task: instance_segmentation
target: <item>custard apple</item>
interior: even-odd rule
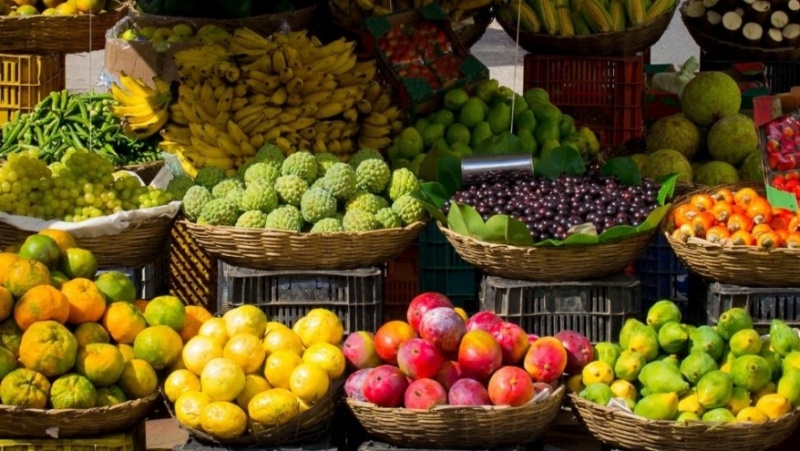
[[[380,229],[380,224],[374,214],[360,210],[351,210],[346,212],[342,220],[343,229],[346,231],[351,231],[355,232],[360,231],[368,231]]]
[[[312,154],[308,152],[297,152],[290,155],[286,158],[281,167],[281,175],[286,176],[291,175],[295,175],[301,178],[308,184],[313,183],[318,174],[318,169],[316,160]]]
[[[266,180],[269,184],[273,185],[280,175],[280,167],[264,162],[258,162],[249,167],[245,172],[243,180],[248,187],[250,185],[257,180]]]
[[[399,228],[403,226],[402,221],[399,215],[393,211],[391,207],[387,207],[379,210],[375,215],[376,218],[383,228],[389,229],[390,228]]]
[[[265,228],[299,232],[302,230],[304,223],[300,212],[295,206],[281,206],[269,213],[266,220]]]
[[[272,187],[261,185],[256,185],[246,189],[240,200],[238,205],[242,211],[258,210],[263,212],[268,213],[278,207],[278,195]]]
[[[186,218],[191,221],[197,221],[202,211],[203,207],[213,199],[211,192],[203,186],[196,185],[189,188],[183,198],[182,211]]]
[[[231,178],[220,181],[212,190],[212,195],[216,198],[225,198],[230,191],[235,188],[245,189],[244,183],[240,180],[235,178]]]
[[[324,177],[328,169],[335,164],[340,163],[340,160],[335,155],[330,153],[325,152],[323,153],[316,153],[314,156],[317,163],[318,169],[318,177]]]
[[[274,188],[278,195],[280,203],[299,207],[302,196],[308,188],[308,183],[298,176],[296,175],[286,175],[278,178],[275,183]]]
[[[301,211],[304,221],[311,223],[315,223],[320,220],[331,217],[336,213],[337,205],[336,199],[332,194],[325,190],[320,188],[311,188],[304,193],[301,200]]]
[[[347,200],[345,207],[345,211],[355,210],[359,210],[374,214],[376,213],[381,209],[390,206],[387,200],[377,195],[366,192],[357,192],[356,194]]]
[[[420,189],[419,181],[412,171],[406,168],[401,168],[396,170],[392,173],[387,188],[388,197],[393,201],[395,201],[403,195],[414,193]]]
[[[267,214],[262,211],[258,210],[250,210],[240,215],[235,225],[236,227],[249,228],[264,228],[267,218]]]
[[[255,161],[250,161],[248,162],[243,164],[237,168],[236,177],[240,179],[240,180],[244,180],[244,176],[246,172],[252,165],[256,163]]]
[[[280,149],[275,145],[271,143],[263,145],[257,152],[254,157],[254,162],[275,162],[279,165],[283,163],[286,157]]]
[[[210,190],[220,182],[226,178],[226,174],[223,169],[216,167],[206,167],[199,170],[195,178],[195,183]]]
[[[356,170],[356,185],[358,189],[367,191],[375,194],[379,194],[383,192],[388,184],[391,173],[389,166],[383,160],[373,159],[363,161]]]
[[[197,222],[217,226],[233,226],[236,224],[239,214],[239,208],[225,199],[213,199],[204,206]]]
[[[181,200],[184,196],[188,189],[195,185],[194,184],[193,180],[187,176],[183,175],[179,175],[179,176],[172,178],[169,182],[166,188],[166,192],[170,193],[174,201],[175,200]]]
[[[356,171],[345,163],[336,163],[329,168],[323,179],[323,187],[338,200],[346,200],[356,193]]]
[[[426,212],[423,206],[417,199],[410,195],[403,195],[396,200],[392,205],[391,208],[400,218],[404,226],[408,225],[415,222],[423,220],[426,216]]]
[[[227,194],[224,199],[237,206],[241,203],[241,200],[245,192],[245,189],[240,187],[235,187],[230,190]]]
[[[364,148],[359,150],[354,154],[350,158],[348,162],[353,169],[357,169],[360,164],[364,161],[371,159],[377,159],[384,160],[380,153],[376,150],[368,148]]]
[[[332,218],[325,218],[315,223],[311,229],[310,228],[310,233],[325,233],[340,232],[344,231],[341,221],[340,219],[330,217]]]

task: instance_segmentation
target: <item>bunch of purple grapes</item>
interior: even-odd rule
[[[550,239],[563,240],[571,234],[570,229],[575,225],[592,223],[599,234],[617,225],[639,226],[654,209],[658,207],[657,195],[660,188],[659,184],[651,180],[643,180],[639,186],[627,186],[620,184],[616,176],[599,175],[597,168],[592,168],[583,176],[563,175],[554,180],[538,177],[532,180],[518,180],[467,186],[456,192],[442,208],[446,216],[452,202],[472,206],[486,220],[495,214],[504,214],[515,218],[526,224],[535,242]]]

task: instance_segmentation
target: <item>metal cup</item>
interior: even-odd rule
[[[462,156],[461,162],[462,182],[466,185],[473,185],[483,183],[493,183],[518,179],[534,178],[533,157],[531,153],[510,153],[505,154],[468,155]]]

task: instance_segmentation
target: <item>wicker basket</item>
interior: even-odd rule
[[[329,431],[330,423],[342,394],[342,388],[344,384],[344,377],[331,382],[331,386],[325,397],[315,403],[306,411],[301,413],[288,423],[253,433],[249,433],[234,439],[221,439],[202,431],[181,425],[192,437],[203,443],[221,445],[228,448],[248,447],[258,445],[257,449],[264,449],[283,445],[315,443],[326,437]],[[172,406],[165,398],[165,404],[172,418],[177,419]]]
[[[38,54],[61,53],[80,53],[105,49],[105,32],[111,28],[120,20],[126,16],[131,8],[131,2],[124,2],[121,6],[114,10],[94,15],[44,16],[38,15],[34,16],[0,17],[0,47],[5,52],[34,53]]]
[[[148,219],[136,219],[130,222],[129,227],[116,234],[93,237],[76,238],[78,246],[91,251],[96,258],[99,267],[141,267],[156,261],[159,255],[166,251],[166,240],[169,235],[173,219],[168,216]],[[0,246],[5,247],[15,243],[22,242],[26,237],[35,233],[30,231],[22,230],[0,221]]]
[[[576,415],[595,438],[612,447],[629,450],[712,451],[748,451],[765,450],[781,443],[790,437],[800,422],[800,408],[782,417],[759,424],[738,423],[715,425],[699,422],[692,422],[682,425],[672,421],[655,421],[646,419],[618,409],[614,409],[593,403],[571,393],[569,397]]]
[[[163,167],[165,163],[164,160],[158,160],[156,161],[140,164],[122,166],[119,169],[133,172],[142,179],[144,185],[149,185]]]
[[[267,36],[278,31],[296,31],[308,29],[316,12],[317,4],[313,4],[294,11],[240,18],[225,19],[213,18],[179,17],[137,13],[131,16],[137,26],[153,25],[158,26],[169,26],[179,23],[187,23],[197,27],[208,24],[217,26],[231,32],[238,28],[248,28],[262,35]]]
[[[649,245],[657,229],[628,237],[620,241],[590,245],[550,246],[530,246],[522,247],[484,242],[457,233],[437,223],[439,228],[458,253],[464,260],[491,275],[520,280],[564,282],[594,279],[620,273],[641,256]]]
[[[200,246],[210,255],[235,266],[268,270],[349,269],[376,265],[384,263],[402,252],[414,241],[425,226],[425,222],[417,222],[401,229],[387,229],[365,232],[347,232],[316,234],[291,232],[274,230],[200,225],[187,221],[183,221],[189,232]]]
[[[565,391],[562,385],[547,399],[517,407],[500,406],[473,407],[441,406],[426,411],[407,409],[383,408],[376,405],[347,398],[347,405],[359,422],[371,436],[395,445],[408,448],[451,449],[469,449],[474,448],[487,449],[531,443],[548,430],[559,414]]]
[[[686,16],[685,11],[689,2],[685,2],[681,8],[681,16],[685,26],[691,36],[701,49],[720,58],[728,58],[741,61],[793,61],[800,60],[800,47],[761,48],[723,40],[707,34],[696,25],[691,19]]]
[[[453,24],[453,30],[456,35],[465,49],[469,49],[477,43],[482,37],[494,19],[494,18],[491,8],[487,8],[480,11],[472,18],[473,23],[460,26],[457,24]]]
[[[538,54],[554,54],[576,56],[631,56],[648,49],[659,40],[669,25],[676,10],[675,6],[669,11],[663,14],[654,20],[619,32],[602,33],[567,37],[550,35],[519,30],[519,46],[530,52]],[[517,31],[516,22],[508,23],[498,14],[497,20],[512,40],[517,41]]]
[[[157,401],[161,399],[161,394],[157,392],[147,397],[129,401],[111,406],[86,409],[28,409],[19,407],[0,405],[0,429],[4,438],[54,438],[49,432],[55,433],[57,438],[94,437],[127,431],[142,422],[151,412]]]
[[[684,242],[671,236],[674,229],[673,223],[668,220],[663,223],[663,233],[678,258],[692,271],[704,277],[721,283],[741,285],[745,282],[747,286],[760,287],[800,287],[800,280],[797,276],[797,266],[800,262],[800,249],[780,248],[768,250],[752,246],[725,246],[692,240]],[[677,198],[673,204],[673,209],[687,202],[692,195],[700,193],[710,193],[716,191],[719,187],[701,189]],[[731,186],[734,189],[749,186],[764,194],[764,187],[743,183]],[[672,217],[671,212],[665,217]]]

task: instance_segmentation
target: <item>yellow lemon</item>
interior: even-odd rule
[[[226,324],[228,337],[232,337],[240,333],[249,333],[259,338],[263,337],[266,330],[267,318],[266,314],[257,307],[252,305],[243,305],[227,312],[222,316]]]
[[[240,436],[245,432],[247,425],[247,414],[238,406],[230,402],[224,402],[219,401],[212,402],[205,406],[201,412],[200,419],[200,425],[204,431],[216,437],[224,439],[232,439]]]
[[[207,394],[197,391],[190,391],[182,394],[175,402],[175,409],[176,419],[184,426],[195,429],[199,429],[200,423],[200,416],[203,408],[212,402],[211,398]]]
[[[247,409],[250,401],[257,394],[272,388],[266,379],[260,376],[252,374],[248,374],[245,379],[245,387],[236,398],[236,402],[242,409]]]
[[[186,369],[183,369],[172,372],[167,378],[164,383],[164,392],[170,402],[175,403],[178,398],[184,393],[190,391],[201,391],[201,385],[198,376]]]
[[[324,309],[313,309],[304,317],[299,320],[294,324],[293,329],[307,348],[317,343],[329,343],[337,346],[342,340],[343,334],[343,327],[338,317],[331,311]]]
[[[336,379],[343,375],[346,368],[346,361],[342,351],[339,347],[326,342],[321,342],[312,345],[305,350],[302,356],[304,362],[313,364],[327,372],[331,380]]]
[[[269,326],[263,341],[263,347],[267,356],[278,350],[287,349],[292,351],[301,356],[305,348],[299,336],[292,330],[284,326],[283,328],[274,328],[270,329]]]
[[[219,342],[221,346],[224,346],[228,340],[227,327],[225,320],[221,318],[213,318],[204,322],[200,327],[196,336],[204,336],[213,338]]]
[[[211,361],[217,358],[223,357],[223,346],[215,339],[210,337],[198,335],[189,340],[185,345],[182,351],[182,360],[187,369],[199,376],[207,364]]]
[[[204,393],[208,394],[214,401],[233,401],[245,387],[245,375],[243,369],[229,359],[221,358],[217,358],[210,361],[203,370],[201,374],[201,385]]]
[[[231,336],[223,349],[223,357],[231,360],[241,367],[247,375],[258,371],[265,359],[266,353],[260,339],[254,335],[247,333],[241,333]]]
[[[266,359],[265,370],[265,377],[272,387],[279,388],[289,389],[289,379],[294,368],[303,363],[302,358],[293,352],[288,350],[280,350],[273,353]]]
[[[276,426],[284,424],[295,418],[299,413],[300,409],[298,399],[291,391],[281,388],[274,388],[259,394],[252,398],[248,406],[248,412],[250,417],[257,422],[269,426]]]
[[[289,382],[290,390],[296,395],[298,399],[307,403],[313,403],[324,397],[328,391],[330,382],[329,377],[326,371],[312,364],[306,363],[302,363],[295,368],[290,375]]]

